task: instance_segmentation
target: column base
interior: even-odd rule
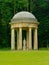
[[[37,50],[39,49],[35,49],[33,50]]]

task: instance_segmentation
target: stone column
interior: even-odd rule
[[[38,48],[38,43],[37,32],[37,28],[35,28],[34,33],[34,50],[37,50]]]
[[[17,29],[17,51],[19,48],[19,31]]]
[[[29,43],[29,33],[27,29],[27,51],[28,49],[29,44],[28,46]]]
[[[29,50],[33,49],[32,48],[32,31],[30,27],[29,29]]]
[[[19,28],[19,50],[22,50],[22,28]]]
[[[15,50],[15,36],[14,29],[11,29],[11,50]]]

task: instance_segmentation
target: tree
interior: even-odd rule
[[[40,23],[39,26],[38,31],[39,43],[39,47],[43,47],[42,46],[46,47],[47,46],[48,48],[49,44],[49,12],[48,14],[49,10],[49,0],[45,1],[47,0],[3,0],[5,1],[1,0],[0,1],[0,47],[10,47],[10,24],[9,26],[10,21],[14,15],[15,14],[18,12],[23,11],[28,11],[32,13],[33,13]]]

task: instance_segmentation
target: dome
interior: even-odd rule
[[[31,13],[29,12],[24,11],[20,12],[14,15],[11,21],[12,22],[18,22],[18,19],[20,21],[21,19],[23,23],[26,19],[26,21],[29,20],[33,22],[33,21],[37,21],[36,17]]]

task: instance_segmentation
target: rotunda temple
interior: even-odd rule
[[[17,50],[32,50],[32,49],[37,50],[38,49],[38,34],[37,34],[38,24],[40,23],[37,21],[36,17],[31,13],[26,11],[22,11],[15,14],[11,20],[10,24],[11,24],[11,50],[15,50],[17,48]],[[15,34],[15,29],[17,31],[17,39],[15,38],[16,34]],[[14,41],[17,40],[17,42]],[[17,47],[15,48],[15,47]],[[16,45],[16,46],[15,46]]]

